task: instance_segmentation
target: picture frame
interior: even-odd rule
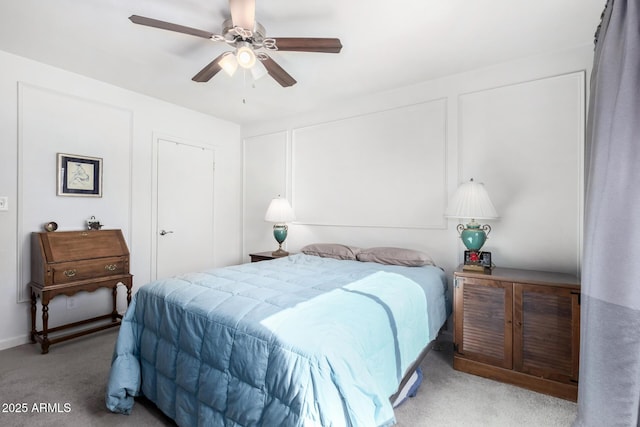
[[[57,153],[57,196],[64,196],[102,197],[102,167],[103,159],[101,158],[61,153]]]

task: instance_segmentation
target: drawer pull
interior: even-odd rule
[[[115,271],[117,269],[117,265],[115,264],[109,264],[105,265],[105,270],[111,271]]]
[[[70,270],[66,270],[62,273],[67,277],[74,277],[76,275],[77,271],[76,269],[72,269]]]

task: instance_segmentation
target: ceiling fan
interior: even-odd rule
[[[224,21],[221,34],[216,34],[206,31],[137,15],[133,15],[129,18],[133,23],[196,36],[227,44],[235,49],[221,54],[194,76],[192,80],[196,82],[207,82],[222,69],[231,76],[239,66],[250,71],[254,79],[258,79],[268,73],[274,80],[284,87],[288,87],[296,84],[296,80],[271,58],[266,52],[271,51],[287,51],[337,53],[341,52],[342,44],[338,38],[301,38],[281,37],[267,38],[265,28],[255,20],[255,0],[229,0],[231,18]]]

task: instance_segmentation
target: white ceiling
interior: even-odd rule
[[[127,18],[135,14],[219,33],[224,19],[229,17],[227,0],[1,0],[0,5],[0,49],[167,101],[240,123],[279,117],[337,103],[345,99],[404,86],[515,59],[561,50],[591,43],[606,0],[329,0],[317,1],[283,0],[256,0],[256,20],[266,27],[267,37],[339,37],[344,45],[341,54],[276,52],[270,55],[299,82],[293,87],[283,88],[268,76],[254,83],[249,76],[238,71],[232,78],[221,72],[207,83],[196,83],[190,79],[214,58],[228,48],[223,44],[196,37],[133,24]]]

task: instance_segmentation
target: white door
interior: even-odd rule
[[[156,278],[163,278],[182,273],[191,272],[213,267],[214,237],[213,233],[214,153],[212,149],[158,139],[157,156],[157,181]]]

